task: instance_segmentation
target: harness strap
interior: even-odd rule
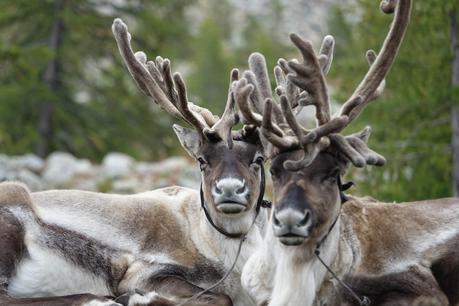
[[[371,306],[371,301],[368,297],[364,296],[361,297],[351,288],[335,274],[333,270],[326,264],[320,256],[320,248],[327,238],[337,223],[338,220],[341,215],[341,207],[348,199],[343,192],[353,186],[354,184],[353,182],[349,182],[342,184],[341,178],[338,174],[338,180],[337,180],[340,192],[341,202],[340,212],[338,214],[336,218],[330,227],[327,233],[316,245],[314,252],[315,255],[319,261],[339,284],[350,293],[353,298],[358,302],[360,306]]]
[[[320,250],[316,249],[314,252],[317,258],[320,262],[327,270],[332,276],[335,280],[337,280],[339,284],[351,294],[354,299],[358,302],[360,306],[369,306],[371,305],[371,301],[368,297],[364,296],[360,297],[357,293],[338,277],[328,265],[324,262],[320,256]]]
[[[243,238],[247,233],[230,233],[215,224],[211,217],[209,212],[205,203],[202,185],[201,183],[200,192],[200,196],[201,206],[205,214],[206,218],[211,225],[215,229],[220,233],[228,238],[237,239]],[[262,206],[264,208],[269,208],[272,206],[271,202],[263,199],[265,190],[265,175],[264,168],[261,164],[260,169],[260,174],[261,178],[259,195],[257,200],[256,209],[256,213],[254,219],[257,219],[258,215]]]

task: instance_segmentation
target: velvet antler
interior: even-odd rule
[[[112,30],[114,35],[121,55],[131,75],[136,82],[140,90],[147,96],[151,98],[153,102],[161,107],[165,111],[193,126],[199,133],[201,137],[210,140],[224,140],[230,148],[232,145],[231,129],[238,121],[232,89],[232,83],[238,79],[238,71],[234,69],[231,73],[229,94],[224,113],[220,119],[214,115],[207,109],[194,104],[188,100],[186,86],[184,81],[180,73],[171,74],[171,65],[170,61],[159,56],[153,61],[148,61],[144,52],[133,52],[130,41],[131,36],[126,25],[121,19],[118,18],[113,21]]]
[[[359,115],[366,105],[380,96],[385,88],[385,77],[394,61],[408,24],[411,5],[411,0],[388,0],[381,3],[381,8],[386,14],[395,11],[394,20],[379,54],[369,49],[366,55],[370,67],[368,72],[357,88],[335,116],[331,115],[325,76],[329,69],[333,58],[334,40],[332,36],[325,36],[319,54],[315,53],[310,42],[304,40],[294,33],[290,37],[293,43],[299,50],[302,56],[302,61],[280,59],[274,71],[277,83],[276,92],[280,97],[281,110],[282,116],[278,116],[278,104],[270,98],[265,100],[263,116],[259,113],[254,113],[248,104],[248,99],[238,101],[239,106],[248,122],[261,128],[262,133],[270,143],[280,151],[302,148],[306,151],[304,159],[297,161],[286,161],[283,166],[289,170],[296,171],[312,162],[318,153],[332,144],[357,167],[362,167],[367,164],[372,165],[384,165],[385,159],[381,155],[368,148],[366,143],[371,132],[369,126],[358,133],[347,136],[338,134]],[[317,127],[308,131],[297,122],[294,111],[307,105],[313,105],[316,109]],[[251,76],[247,74],[248,82],[254,84],[249,80]],[[250,90],[256,89],[255,84]],[[258,97],[258,92],[253,95]]]

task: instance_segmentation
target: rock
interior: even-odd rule
[[[102,162],[102,170],[104,175],[110,177],[114,178],[121,177],[125,177],[129,175],[134,170],[135,162],[133,158],[125,154],[116,152],[108,153],[104,158]]]
[[[177,185],[194,189],[198,189],[200,188],[201,180],[201,175],[200,170],[189,167],[184,169],[180,177],[177,182]]]
[[[88,177],[84,176],[82,177],[78,177],[74,179],[73,179],[67,184],[66,188],[82,190],[91,191],[98,191],[96,178],[92,177]]]
[[[44,168],[45,164],[44,160],[34,154],[26,154],[26,155],[10,157],[9,162],[9,167],[12,168],[20,170],[21,169],[26,169],[36,173],[40,173]]]
[[[8,164],[9,158],[5,155],[0,155],[0,181],[3,181],[7,179],[8,168]]]
[[[182,171],[190,167],[190,164],[186,158],[182,157],[171,157],[169,158],[164,160],[160,162],[156,163],[157,168],[159,173],[168,173],[179,170]]]
[[[15,181],[19,181],[24,183],[28,186],[31,191],[39,191],[45,189],[45,185],[40,178],[40,177],[31,171],[27,169],[20,169],[19,171],[15,172],[9,172],[6,176],[5,180]]]
[[[54,186],[66,186],[67,183],[77,175],[89,175],[92,171],[92,167],[91,163],[87,160],[80,160],[76,158],[72,155],[68,153],[64,152],[54,152],[48,157],[45,168],[43,174],[43,178]]]
[[[182,171],[190,167],[190,163],[188,162],[186,158],[180,157],[171,157],[162,161],[153,163],[141,162],[137,163],[135,170],[138,174],[143,175],[153,175],[170,174],[177,171]]]
[[[111,192],[118,193],[126,194],[130,194],[138,192],[137,187],[138,189],[138,184],[137,180],[130,178],[127,179],[117,180],[113,182],[113,184]]]
[[[0,181],[9,180],[16,180],[24,182],[34,191],[58,188],[66,188],[106,192],[127,193],[134,193],[174,185],[179,185],[198,189],[200,184],[200,172],[198,166],[183,157],[171,157],[165,160],[157,162],[137,162],[129,156],[121,153],[110,153],[105,156],[101,165],[94,164],[84,159],[79,159],[68,153],[62,152],[53,152],[45,161],[32,154],[28,154],[20,156],[9,156],[0,154]]]

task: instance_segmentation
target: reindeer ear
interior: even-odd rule
[[[179,125],[175,124],[173,126],[174,131],[176,134],[183,148],[187,151],[190,156],[196,159],[199,158],[197,157],[201,142],[201,138],[199,134],[196,130],[183,127]]]

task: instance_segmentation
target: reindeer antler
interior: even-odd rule
[[[346,111],[350,118],[350,122],[355,119],[368,104],[370,102],[381,95],[385,85],[385,77],[389,71],[395,59],[404,36],[409,20],[411,5],[411,0],[383,0],[381,3],[381,8],[384,13],[392,13],[396,7],[394,19],[388,34],[385,40],[378,56],[371,50],[368,51],[366,56],[370,64],[370,68],[365,76],[349,99],[344,104],[339,113]],[[360,95],[362,99],[360,103],[354,103],[353,100]]]
[[[286,161],[283,166],[289,170],[296,171],[312,162],[319,152],[325,149],[332,143],[357,167],[362,167],[366,164],[373,165],[384,165],[385,158],[368,148],[366,142],[371,132],[369,127],[357,133],[345,137],[339,134],[350,122],[356,118],[367,104],[381,95],[384,89],[385,83],[384,79],[394,61],[408,24],[412,0],[388,0],[381,3],[381,9],[386,13],[393,12],[396,7],[394,20],[379,54],[371,50],[367,52],[367,59],[370,65],[370,69],[355,91],[335,116],[331,116],[325,77],[332,62],[334,43],[333,37],[329,36],[324,38],[321,49],[317,56],[310,42],[305,41],[295,34],[290,35],[291,39],[302,55],[303,61],[292,60],[288,61],[280,59],[274,71],[278,85],[275,92],[280,96],[282,118],[273,118],[272,113],[276,103],[268,98],[265,103],[263,116],[253,113],[249,115],[250,108],[247,104],[247,100],[237,100],[242,112],[249,122],[261,128],[262,133],[270,143],[280,151],[302,148],[306,151],[304,158],[299,161]],[[318,127],[308,131],[298,123],[293,112],[295,108],[309,105],[315,105]]]
[[[320,55],[316,58],[311,46],[303,51],[305,62],[313,61],[313,73],[306,68],[299,68],[299,62],[295,60],[288,62],[281,58],[274,70],[277,86],[275,91],[280,98],[280,106],[271,94],[266,94],[269,90],[260,90],[260,84],[268,84],[269,80],[266,70],[266,64],[262,55],[258,53],[252,54],[249,58],[250,71],[245,72],[238,85],[245,88],[236,99],[245,121],[261,128],[261,132],[265,139],[272,143],[278,150],[283,151],[303,147],[311,148],[316,145],[322,149],[330,142],[326,141],[319,141],[311,145],[324,134],[337,129],[337,125],[342,125],[345,119],[341,117],[333,120],[326,125],[312,131],[306,130],[297,123],[292,109],[297,109],[304,105],[314,104],[321,115],[319,122],[329,122],[330,112],[324,76],[319,82],[317,87],[316,79],[310,78],[306,80],[304,76],[309,77],[328,72],[332,58],[332,53],[334,46],[334,40],[330,35],[323,40]],[[302,71],[303,77],[294,77],[295,67]],[[303,82],[307,83],[303,89],[298,84]],[[304,45],[302,41],[296,40],[298,44]],[[263,97],[261,91],[265,93]],[[309,150],[316,152],[317,150]]]
[[[148,61],[144,52],[133,52],[130,41],[131,36],[126,25],[121,19],[118,18],[113,21],[112,30],[114,35],[121,55],[130,73],[143,93],[150,98],[165,111],[193,126],[200,134],[204,138],[212,141],[221,140],[225,141],[230,149],[232,145],[231,129],[238,121],[233,94],[231,90],[233,82],[237,80],[239,74],[237,70],[231,71],[230,85],[230,89],[224,113],[220,119],[212,114],[209,110],[194,104],[188,100],[186,86],[184,81],[179,72],[175,72],[172,76],[170,60],[158,56],[154,61]]]

